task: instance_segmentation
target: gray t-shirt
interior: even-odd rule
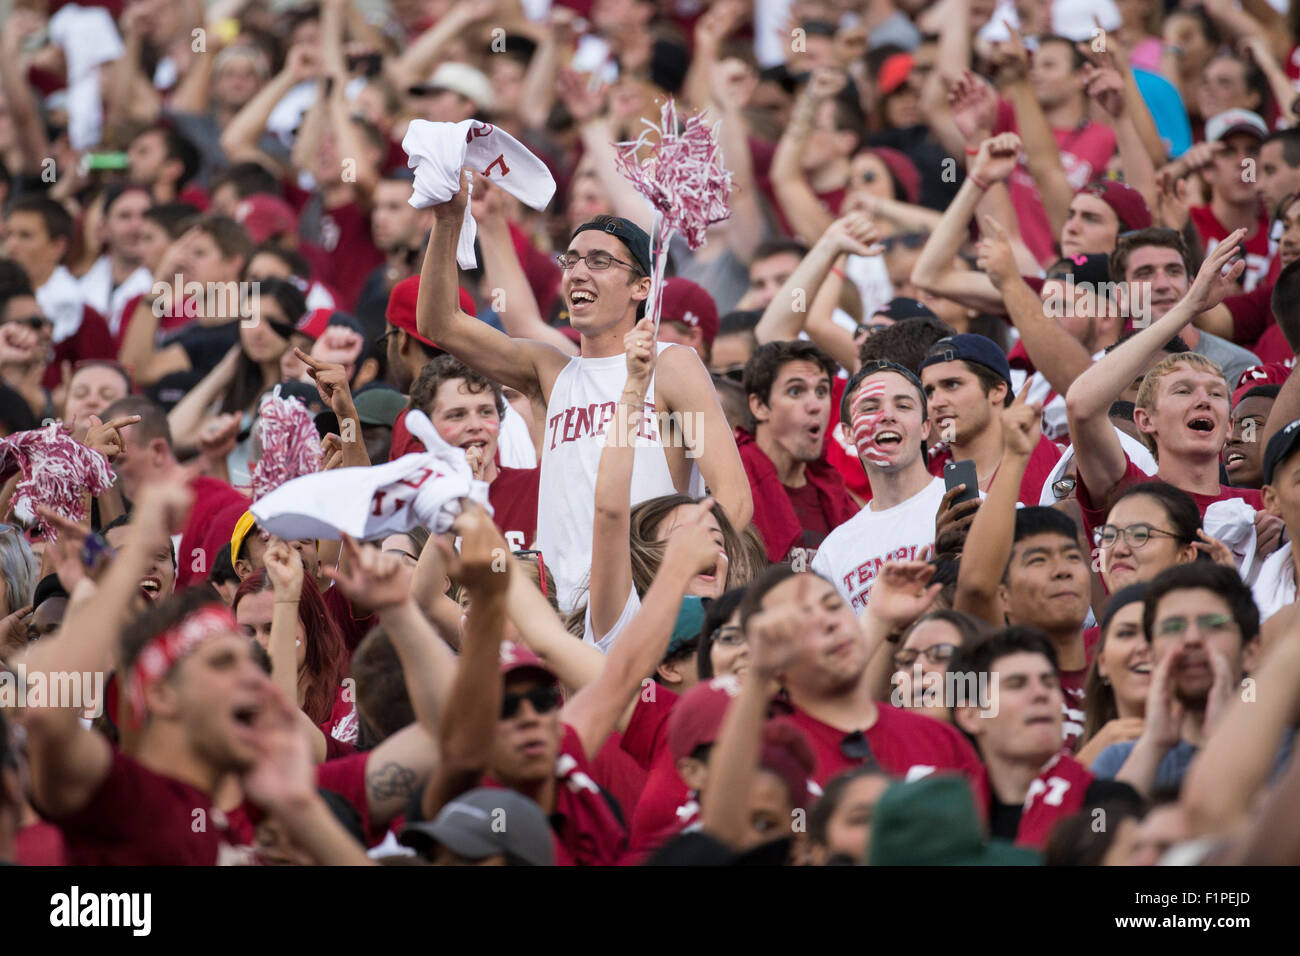
[[[1259,357],[1246,349],[1220,337],[1201,330],[1198,342],[1193,351],[1216,362],[1221,367],[1230,386],[1234,389],[1242,373],[1248,368],[1262,363]]]

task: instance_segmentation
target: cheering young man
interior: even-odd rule
[[[467,177],[458,195],[434,208],[435,222],[423,268],[417,307],[419,331],[484,376],[527,395],[544,424],[537,540],[554,575],[563,609],[571,609],[591,565],[595,481],[605,430],[613,416],[627,378],[623,339],[643,313],[651,288],[651,250],[648,234],[628,220],[602,215],[578,227],[561,259],[564,272],[560,287],[574,328],[580,333],[580,356],[572,357],[545,343],[508,337],[462,312],[457,305],[456,252],[468,196]],[[675,491],[702,492],[701,477],[737,529],[748,525],[753,502],[736,446],[706,369],[692,350],[660,342],[656,373],[643,403],[644,414],[632,484],[632,504]],[[660,434],[670,414],[676,423],[677,436]]]

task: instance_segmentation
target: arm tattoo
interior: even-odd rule
[[[409,798],[414,791],[417,783],[417,775],[415,771],[398,763],[390,761],[374,771],[367,774],[366,781],[370,800],[374,801]]]

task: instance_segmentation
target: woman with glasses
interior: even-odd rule
[[[1149,581],[1166,568],[1196,560],[1202,550],[1216,557],[1225,546],[1204,535],[1198,510],[1192,498],[1184,492],[1164,482],[1153,481],[1132,486],[1119,495],[1111,505],[1105,524],[1097,530],[1097,544],[1100,549],[1100,571],[1103,582],[1110,593],[1140,581]]]
[[[745,588],[735,588],[706,603],[705,616],[697,652],[697,669],[700,682],[723,676],[742,678],[748,668],[749,656],[748,642],[740,622],[739,606],[745,592]]]
[[[1146,701],[1151,681],[1150,647],[1143,629],[1143,599],[1147,588],[1143,581],[1123,587],[1114,594],[1101,614],[1099,639],[1085,684],[1085,720],[1076,758],[1087,767],[1110,744],[1136,740],[1143,730]]]
[[[951,711],[945,706],[946,696],[941,691],[949,662],[959,648],[976,640],[992,630],[983,621],[962,612],[950,610],[935,610],[922,615],[908,629],[893,652],[890,686],[880,698],[944,721],[951,721]],[[939,688],[940,692],[927,693],[927,688]]]

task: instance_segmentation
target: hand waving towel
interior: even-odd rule
[[[345,468],[308,475],[287,482],[254,503],[251,510],[259,526],[284,540],[337,539],[344,533],[363,540],[404,532],[421,525],[436,534],[446,533],[461,509],[460,499],[469,498],[488,508],[488,484],[474,479],[462,449],[450,446],[439,436],[424,413],[412,409],[405,421],[412,434],[423,442],[427,450],[377,466]]]
[[[410,124],[401,146],[409,157],[408,164],[415,172],[414,191],[409,203],[417,209],[447,202],[459,191],[462,166],[469,166],[532,208],[541,210],[550,202],[556,188],[554,179],[545,165],[514,137],[495,126],[471,119],[454,124],[414,120]],[[458,265],[465,270],[477,267],[474,249],[477,227],[467,203],[457,251]]]

